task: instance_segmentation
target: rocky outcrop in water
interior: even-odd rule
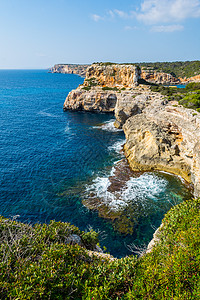
[[[56,64],[56,65],[50,69],[51,74],[52,73],[56,73],[71,74],[76,74],[80,76],[85,77],[86,69],[87,69],[89,65],[70,64]]]

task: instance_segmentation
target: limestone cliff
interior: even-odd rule
[[[192,82],[200,82],[200,75],[197,75],[192,77],[186,78],[179,78],[180,82],[184,84],[186,84]]]
[[[87,70],[85,79],[83,85],[80,85],[76,90],[72,90],[67,97],[64,104],[64,110],[80,110],[93,111],[110,112],[114,112],[118,97],[119,99],[123,98],[127,96],[132,100],[135,92],[129,89],[135,89],[138,83],[140,76],[140,69],[134,66],[130,65],[111,65],[107,66],[99,64],[92,64]]]
[[[194,187],[194,196],[200,196],[200,145],[199,141],[200,135],[200,114],[177,105],[177,103],[165,103],[160,99],[152,97],[151,102],[141,113],[131,117],[127,120],[123,127],[127,140],[124,148],[126,156],[132,169],[136,171],[161,170],[169,172],[180,176],[188,182],[192,183]]]
[[[64,104],[64,110],[72,110],[81,111],[79,110],[102,112],[114,112],[114,110],[116,103],[117,99],[116,92],[114,91],[104,91],[103,92],[101,88],[91,88],[89,91],[84,89],[82,85],[75,90],[72,90],[67,97]]]
[[[98,85],[103,86],[112,87],[131,88],[135,87],[138,83],[138,80],[140,76],[140,68],[137,67],[133,65],[129,65],[115,64],[107,65],[99,63],[100,64],[94,64],[88,67],[87,71],[86,72],[86,80],[85,85],[89,81],[94,78],[98,83]]]
[[[86,70],[88,67],[88,65],[69,64],[56,64],[56,65],[50,69],[51,74],[52,73],[56,73],[71,74],[76,74],[80,76],[85,77]]]
[[[162,72],[156,72],[155,70],[143,68],[141,70],[141,79],[143,79],[149,82],[158,84],[167,85],[180,84],[181,82],[180,78],[177,78],[169,74]]]

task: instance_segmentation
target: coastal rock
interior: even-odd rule
[[[77,89],[70,92],[65,101],[64,106],[64,110],[80,110],[91,111],[110,112],[114,112],[115,107],[118,99],[122,99],[118,101],[120,101],[124,98],[132,100],[133,93],[125,91],[123,90],[135,88],[137,87],[140,74],[140,70],[136,67],[132,65],[111,65],[106,66],[101,64],[92,64],[87,70],[85,79],[83,85],[80,85]]]
[[[117,101],[117,97],[115,92],[106,91],[102,91],[102,89],[100,89],[94,88],[89,91],[85,90],[81,87],[78,88],[78,89],[71,91],[65,101],[64,106],[64,110],[76,110],[76,111],[80,110],[102,112],[114,112],[115,106]]]
[[[72,74],[76,74],[80,76],[85,77],[86,69],[87,69],[89,65],[70,64],[57,64],[49,70],[51,73],[55,73]]]
[[[82,242],[81,237],[75,234],[72,234],[66,238],[68,239],[66,240],[67,244],[72,244],[73,245],[77,244],[81,246],[82,244]]]
[[[177,102],[168,102],[165,97],[159,93],[151,91],[148,85],[138,85],[140,73],[137,67],[130,65],[110,65],[94,64],[87,68],[85,83],[69,94],[64,104],[64,109],[79,110],[102,112],[110,112],[115,113],[116,120],[115,125],[118,129],[123,127],[126,137],[126,143],[124,147],[126,157],[132,170],[139,171],[160,170],[179,175],[194,186],[194,195],[200,197],[200,113],[183,107],[179,106]]]
[[[170,74],[162,72],[156,72],[155,70],[143,68],[141,70],[141,79],[143,79],[147,81],[147,82],[159,84],[166,85],[180,84],[181,82],[182,81],[178,78],[177,78]]]
[[[164,105],[161,99],[152,99],[152,103],[145,108],[142,113],[131,117],[127,120],[123,127],[127,141],[124,147],[125,154],[133,171],[161,170],[179,175],[188,182],[194,184],[194,195],[199,197],[200,193],[200,150],[199,146],[200,130],[200,114],[196,113],[194,114],[192,110],[187,109],[177,105],[177,103],[168,103]]]
[[[140,77],[140,70],[141,69],[136,66],[132,65],[124,65],[112,64],[108,65],[103,64],[99,63],[101,64],[93,64],[89,66],[86,72],[86,76],[84,84],[93,79],[97,79],[96,80],[100,86],[129,88],[133,88],[138,85],[138,81]]]
[[[179,78],[180,82],[183,84],[185,84],[193,82],[200,82],[200,75],[197,75],[192,77],[186,78],[187,77],[183,78]]]
[[[140,89],[136,89],[138,90],[135,90],[135,94],[133,91],[129,92],[125,92],[118,95],[116,104],[115,109],[115,119],[116,117],[115,126],[118,128],[122,128],[122,126],[128,118],[134,115],[142,113],[143,109],[148,105],[148,100],[149,96],[148,94],[144,92],[140,94]]]

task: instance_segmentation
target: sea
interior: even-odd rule
[[[85,231],[93,229],[99,233],[100,245],[106,247],[108,252],[117,257],[122,257],[136,253],[138,249],[144,248],[152,238],[154,232],[159,226],[165,213],[173,206],[191,197],[191,192],[180,178],[162,172],[150,172],[139,174],[130,173],[127,166],[122,149],[125,139],[123,131],[114,128],[114,116],[110,114],[82,112],[63,111],[63,104],[68,93],[82,84],[84,79],[76,75],[66,74],[52,74],[45,70],[0,70],[0,215],[11,218],[16,218],[20,221],[31,224],[40,223],[48,223],[52,220],[72,223]],[[128,226],[135,227],[127,232],[123,228],[123,222],[134,219]],[[115,178],[115,173],[119,180],[117,185]],[[106,216],[105,210],[110,212]],[[137,217],[133,216],[137,210]]]

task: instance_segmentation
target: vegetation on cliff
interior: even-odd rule
[[[195,76],[200,74],[200,61],[196,60],[197,61],[186,61],[166,62],[154,62],[128,63],[122,63],[125,65],[127,64],[132,65],[130,64],[136,65],[140,67],[143,67],[144,70],[154,71],[158,72],[171,74],[173,76],[179,78],[187,78]],[[106,66],[112,65],[115,63],[107,62],[102,62],[99,64]]]
[[[1,264],[0,273],[0,299],[7,299],[188,299],[197,299],[200,294],[200,237],[199,233],[200,221],[200,199],[192,199],[176,206],[167,213],[163,221],[163,225],[159,235],[160,242],[155,246],[151,252],[139,258],[132,256],[120,259],[114,259],[101,255],[97,256],[88,251],[87,248],[93,249],[97,241],[97,234],[93,231],[86,233],[67,223],[56,222],[52,221],[49,225],[41,225],[37,224],[33,226],[23,224],[14,220],[10,220],[0,217],[1,244],[0,249]],[[73,233],[80,236],[82,246],[68,243],[67,240]]]
[[[174,76],[174,77],[187,78],[195,76],[200,74],[200,61],[189,61],[181,62],[183,61],[178,61],[176,62],[165,62],[145,63],[140,63],[138,64],[139,66],[144,68],[145,69],[153,70],[157,72],[161,72],[170,74]]]
[[[151,86],[151,90],[155,92],[159,92],[163,95],[167,96],[169,101],[174,100],[179,101],[179,104],[187,108],[196,109],[194,110],[200,111],[200,83],[189,83],[185,88],[167,87],[166,87],[159,85],[153,85]]]

